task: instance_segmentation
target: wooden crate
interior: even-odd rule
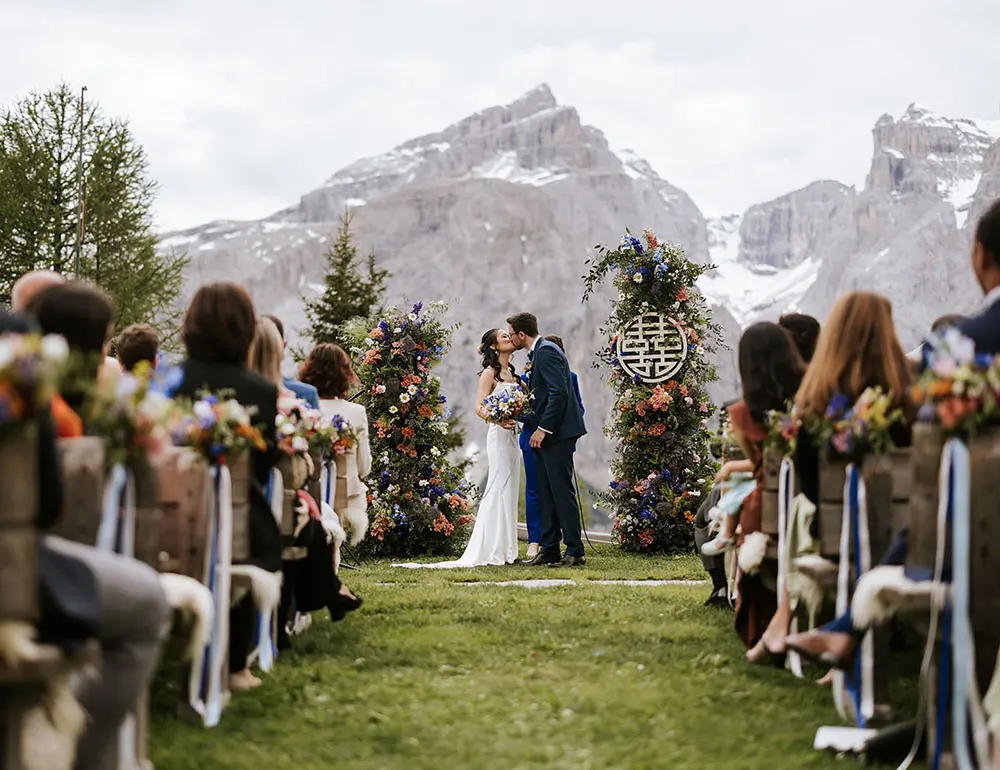
[[[762,468],[763,476],[763,487],[761,517],[761,531],[776,540],[779,534],[779,478],[783,455],[778,449],[769,448],[764,451]],[[798,492],[795,488],[793,496]]]
[[[250,533],[249,529],[250,513],[250,497],[252,466],[250,452],[246,451],[229,459],[229,468],[231,476],[232,492],[233,523],[232,536],[232,561],[237,562],[244,562],[250,557]]]
[[[104,495],[107,478],[104,443],[100,437],[87,437],[61,439],[57,442],[63,490],[63,508],[59,522],[52,528],[51,533],[71,541],[90,546],[96,545],[102,515]]]
[[[27,424],[20,430],[12,430],[0,443],[0,620],[33,622],[38,618],[37,558],[38,536],[37,524],[38,486],[37,465],[38,451],[35,424]]]
[[[196,451],[185,448],[176,448],[168,451],[164,457],[153,469],[157,477],[158,505],[161,514],[157,565],[160,571],[181,574],[199,580],[203,579],[208,530],[208,506],[210,501],[211,481],[207,464]]]
[[[289,544],[294,535],[297,514],[295,508],[298,500],[298,496],[296,491],[285,489],[283,495],[282,519],[280,525],[281,534],[285,537],[286,544]]]
[[[942,451],[945,441],[944,435],[938,427],[925,424],[916,424],[913,429],[911,493],[907,521],[909,528],[907,566],[924,571],[933,571],[936,557],[938,503],[939,505],[938,483]],[[945,559],[946,565],[951,564],[949,547]]]
[[[888,454],[866,458],[861,468],[866,487],[867,508],[871,546],[872,559],[875,564],[892,541],[894,527],[893,482],[896,464],[904,462],[902,458]],[[820,501],[818,505],[820,552],[824,557],[839,560],[841,529],[843,517],[844,491],[848,463],[841,459],[831,458],[824,453],[820,457]]]
[[[159,485],[156,471],[146,463],[137,463],[132,470],[135,484],[135,519],[134,558],[155,568],[159,566],[160,539],[162,524],[162,512],[159,505]]]
[[[291,456],[285,455],[279,461],[276,467],[282,476],[284,489],[293,491],[301,489],[305,486],[309,479],[308,466],[304,458],[300,456]]]
[[[975,644],[977,679],[980,692],[987,692],[997,659],[997,652],[1000,647],[1000,591],[996,590],[1000,582],[1000,475],[1000,430],[991,430],[976,437],[968,442],[971,464],[971,529],[969,561],[970,579],[970,615]]]

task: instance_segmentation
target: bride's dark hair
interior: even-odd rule
[[[502,366],[500,360],[498,346],[498,329],[491,329],[483,334],[478,352],[482,357],[482,371],[489,369],[493,369],[495,373],[495,377],[497,381],[502,380]],[[517,374],[513,365],[508,362],[508,368],[516,382],[517,378]]]

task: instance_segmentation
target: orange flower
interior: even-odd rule
[[[415,438],[416,434],[415,430],[408,426],[403,428],[401,432],[404,438],[410,439]]]

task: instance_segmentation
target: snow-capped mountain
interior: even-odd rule
[[[360,160],[334,174],[320,187],[303,195],[298,204],[258,222],[216,222],[165,236],[160,246],[184,248],[193,258],[187,278],[189,290],[207,281],[241,279],[262,311],[280,314],[294,343],[305,321],[302,299],[320,291],[324,251],[345,207],[354,211],[354,233],[363,251],[374,248],[379,262],[393,273],[388,287],[391,299],[444,300],[452,306],[452,319],[462,323],[441,373],[445,391],[462,412],[470,413],[479,365],[474,352],[484,331],[505,324],[506,316],[523,309],[538,313],[545,332],[560,334],[565,340],[586,400],[590,434],[579,450],[581,472],[595,481],[606,477],[611,447],[601,433],[612,395],[591,365],[594,353],[607,342],[600,330],[609,310],[606,295],[584,306],[581,302],[584,263],[597,243],[617,243],[624,227],[649,228],[684,245],[691,259],[708,262],[708,241],[705,220],[690,197],[658,176],[649,164],[628,151],[613,153],[601,131],[582,124],[576,109],[558,104],[547,86],[538,87],[507,106],[489,108],[440,131],[408,142],[377,157]],[[719,364],[729,395],[735,376],[728,354],[721,355]],[[723,308],[718,317],[736,335],[739,328]],[[472,440],[480,440],[478,424],[470,424]]]
[[[449,301],[453,320],[463,323],[441,372],[446,393],[468,415],[478,369],[475,350],[483,331],[503,324],[510,312],[527,309],[538,313],[545,332],[561,334],[581,381],[590,433],[579,451],[581,473],[595,481],[605,478],[612,447],[600,434],[611,405],[610,392],[590,363],[607,339],[600,329],[608,313],[609,292],[583,306],[581,276],[595,243],[616,244],[624,227],[653,229],[662,239],[680,243],[693,260],[716,265],[700,282],[731,345],[715,355],[722,379],[712,394],[719,402],[737,392],[735,350],[740,326],[796,309],[824,318],[835,298],[848,289],[883,291],[894,302],[897,324],[905,345],[915,344],[938,314],[971,309],[980,299],[966,260],[974,220],[1000,191],[1000,123],[944,118],[913,104],[897,119],[882,115],[873,128],[874,154],[865,184],[861,191],[835,181],[819,181],[743,212],[707,221],[692,200],[629,150],[612,151],[600,130],[582,124],[575,108],[559,104],[544,84],[506,106],[491,107],[441,130],[345,167],[292,206],[258,222],[219,221],[164,236],[160,248],[181,248],[193,258],[187,276],[188,292],[206,281],[240,279],[262,311],[282,315],[293,344],[305,321],[302,298],[320,292],[324,251],[344,209],[355,211],[355,238],[364,252],[373,247],[380,263],[391,271],[390,299]],[[469,440],[482,439],[475,424]]]

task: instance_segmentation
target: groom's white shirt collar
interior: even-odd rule
[[[529,350],[529,354],[533,354],[535,351],[542,338],[540,336],[535,338]]]

